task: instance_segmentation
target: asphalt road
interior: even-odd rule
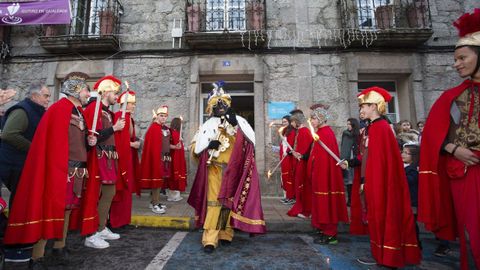
[[[336,245],[323,246],[312,243],[313,235],[308,234],[280,233],[273,233],[252,237],[244,233],[236,233],[234,240],[230,246],[219,246],[213,254],[205,254],[202,249],[201,242],[201,232],[174,231],[149,228],[135,228],[131,226],[115,232],[121,233],[122,239],[110,241],[110,248],[100,250],[84,247],[82,238],[76,233],[70,234],[67,243],[71,251],[71,264],[67,267],[48,267],[55,270],[72,269],[98,270],[125,269],[232,269],[383,269],[376,266],[365,266],[356,262],[356,258],[370,256],[369,238],[342,234],[338,238],[340,242]],[[441,258],[434,256],[433,252],[436,246],[436,242],[429,234],[423,234],[422,239],[424,248],[423,253],[424,257],[421,266],[411,266],[404,269],[433,269],[438,270],[459,269],[459,253],[457,244],[452,245],[453,250],[448,256]],[[7,263],[5,269],[13,269],[17,270],[28,269],[27,263]]]

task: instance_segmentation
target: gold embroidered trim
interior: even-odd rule
[[[429,174],[438,175],[436,172],[432,171],[419,171],[419,174]]]
[[[240,221],[244,223],[246,223],[252,225],[265,225],[265,221],[263,220],[253,220],[242,216],[232,211],[231,213],[231,217]]]
[[[371,240],[370,242],[374,245],[378,247],[379,248],[383,248],[393,250],[401,250],[401,247],[395,247],[383,245],[383,246],[378,244]],[[418,247],[418,245],[416,244],[408,244],[404,243],[403,242],[402,247]]]
[[[314,192],[314,194],[321,195],[343,195],[346,193],[344,192]]]
[[[207,204],[207,206],[215,207],[219,207],[223,205],[217,201],[208,201]]]
[[[42,222],[57,222],[61,221],[64,222],[64,218],[59,218],[61,219],[48,219],[32,221],[23,223],[12,223],[8,225],[11,226],[18,226],[29,225],[36,224]]]
[[[96,216],[94,216],[92,217],[85,218],[82,220],[87,221],[92,220],[96,218]]]

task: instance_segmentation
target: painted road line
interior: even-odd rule
[[[175,251],[188,233],[189,232],[177,232],[154,258],[146,268],[146,270],[160,270],[164,268],[170,258],[171,258]]]

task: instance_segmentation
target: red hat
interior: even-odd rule
[[[378,106],[378,110],[381,114],[385,114],[386,110],[386,103],[390,102],[392,98],[392,97],[388,92],[388,91],[382,88],[377,86],[373,86],[364,90],[360,93],[357,95],[359,104],[360,105],[368,103],[369,104],[377,104]]]
[[[96,91],[101,92],[107,92],[112,91],[116,93],[120,90],[120,85],[122,84],[121,80],[111,75],[110,75],[103,77],[96,82],[93,89]]]
[[[134,103],[136,102],[135,95],[136,93],[133,91],[129,90],[128,93],[128,99],[126,94],[127,92],[128,91],[124,91],[119,97],[118,96],[117,103],[122,104],[126,101],[124,100],[127,99],[127,103]]]
[[[480,9],[476,8],[473,13],[465,13],[452,24],[458,29],[460,38],[455,47],[466,46],[480,46]]]

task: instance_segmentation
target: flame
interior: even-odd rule
[[[319,137],[317,133],[315,132],[313,127],[311,123],[311,118],[310,118],[307,120],[311,134],[314,140],[314,141],[318,141],[319,139]]]
[[[125,81],[125,84],[127,88],[127,92],[128,91],[129,87],[130,89],[128,81]]]
[[[270,179],[272,175],[272,173],[270,169],[267,173],[267,178]]]
[[[183,120],[183,118],[180,114],[179,118],[182,122]]]
[[[274,122],[271,122],[269,125],[269,129],[270,127],[271,129],[274,124]]]

